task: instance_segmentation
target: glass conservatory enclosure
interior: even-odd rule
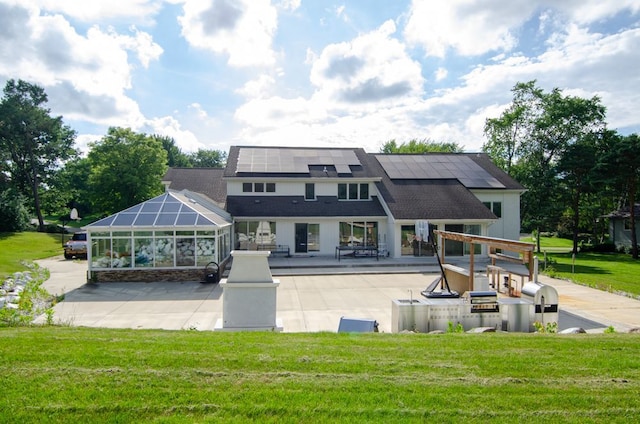
[[[201,199],[182,193],[169,192],[91,224],[87,227],[91,244],[89,268],[94,270],[109,269],[174,268],[202,268],[212,261],[219,263],[230,254],[230,241],[231,220],[223,210],[216,210]]]

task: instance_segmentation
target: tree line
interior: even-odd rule
[[[45,231],[45,216],[69,217],[70,208],[75,208],[82,214],[105,215],[124,209],[162,193],[161,180],[169,167],[223,167],[226,161],[226,153],[218,150],[201,149],[195,152],[184,153],[171,137],[136,132],[128,128],[111,127],[100,140],[90,142],[87,156],[82,156],[76,145],[76,131],[64,123],[61,116],[53,116],[47,106],[48,98],[43,88],[25,81],[12,79],[6,82],[0,102],[0,232],[20,231],[27,228],[31,217],[35,216],[39,231]]]

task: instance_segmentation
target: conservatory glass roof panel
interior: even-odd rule
[[[136,226],[149,226],[153,225],[157,217],[157,213],[139,213],[133,225]]]
[[[204,226],[213,227],[230,224],[230,218],[220,214],[215,209],[190,198],[186,193],[168,192],[88,225],[88,229],[103,229],[107,227],[115,230],[124,227],[166,228],[176,226]]]
[[[176,225],[180,226],[189,225],[194,225],[196,224],[197,216],[198,216],[195,212],[192,212],[188,213],[183,213],[179,214],[176,223]]]
[[[158,218],[155,223],[156,226],[163,226],[161,227],[170,226],[175,226],[178,215],[177,213],[163,213],[158,216]]]
[[[116,215],[114,220],[112,224],[112,226],[131,226],[136,218],[137,214],[133,213],[124,213],[124,212]]]

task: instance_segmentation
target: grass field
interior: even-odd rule
[[[555,237],[540,237],[540,247],[542,251],[556,252],[561,251],[571,251],[573,248],[573,242],[571,239],[567,239]],[[533,237],[529,236],[530,237],[522,237],[520,241],[537,244],[537,242]]]
[[[19,233],[0,233],[0,280],[16,271],[24,271],[26,268],[20,263],[23,261],[31,261],[59,255],[63,253],[61,234],[53,234],[33,232],[28,231]]]
[[[577,422],[633,422],[640,414],[640,336],[635,334],[575,335],[540,334],[455,334],[433,335],[418,334],[270,333],[221,333],[186,331],[156,331],[42,327],[0,329],[1,380],[4,394],[0,398],[0,421],[7,422],[296,422]]]
[[[548,252],[546,256],[548,263],[547,269],[544,265],[544,255],[539,254],[541,272],[550,276],[573,281],[580,284],[612,292],[621,292],[634,296],[640,296],[640,261],[633,259],[629,254],[609,253],[595,253],[589,252],[576,254],[575,260],[570,252],[573,246],[572,240],[553,237],[541,237],[541,250]],[[520,241],[534,242],[531,237],[524,237]]]
[[[603,290],[615,292],[622,292],[640,297],[640,261],[633,259],[630,255],[610,253],[579,253],[575,258],[575,263],[570,253],[554,253],[547,255],[548,259],[554,262],[543,272],[553,277],[570,280],[585,285]]]

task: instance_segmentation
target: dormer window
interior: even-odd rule
[[[306,183],[305,186],[305,200],[315,200],[315,184],[311,183]]]
[[[350,184],[342,183],[338,183],[338,200],[369,200],[369,183],[348,183]]]
[[[268,193],[276,193],[276,183],[270,183],[258,182],[254,183],[248,182],[242,183],[242,191],[245,193],[250,193],[254,192],[258,193],[262,193],[266,191]]]

